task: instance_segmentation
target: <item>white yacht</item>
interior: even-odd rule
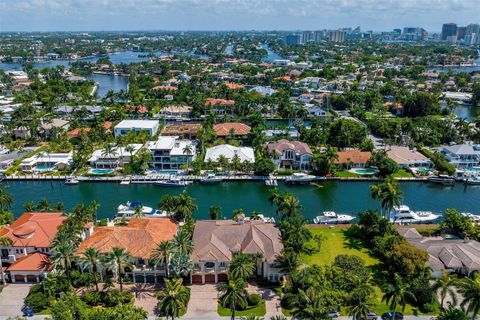
[[[219,183],[223,181],[223,178],[219,177],[218,177],[214,174],[211,173],[203,177],[200,181],[203,184],[214,184]]]
[[[354,216],[343,214],[337,214],[333,211],[325,211],[322,216],[318,216],[312,220],[316,224],[347,224],[352,222],[355,218]]]
[[[265,180],[265,185],[269,187],[277,187],[278,185],[278,181],[275,179],[269,179]]]
[[[462,215],[469,218],[472,221],[478,223],[480,223],[480,215],[475,215],[471,213],[467,212],[461,212],[463,213],[459,213]]]
[[[71,177],[67,177],[64,183],[64,184],[69,185],[75,185],[79,184],[80,181],[75,177],[73,176],[69,176]]]
[[[290,184],[306,184],[316,180],[316,176],[312,175],[309,175],[305,173],[300,172],[298,173],[294,173],[290,176],[287,176],[285,179],[285,183]]]
[[[437,176],[432,176],[428,178],[428,181],[445,185],[453,185],[455,182],[455,178],[447,175],[439,175]]]
[[[170,177],[169,179],[165,179],[156,181],[155,184],[155,185],[163,187],[185,187],[193,183],[193,181],[183,180],[177,177]]]
[[[256,218],[249,217],[245,217],[244,220],[248,221],[249,220],[258,220],[262,221],[266,223],[274,223],[276,222],[274,217],[266,217],[262,214],[260,214],[256,216]]]
[[[126,220],[137,217],[137,212],[135,211],[136,207],[140,207],[140,211],[143,217],[151,218],[162,217],[167,217],[170,215],[166,211],[162,211],[154,209],[154,208],[142,205],[142,203],[138,202],[128,202],[125,204],[120,204],[117,208],[117,213],[114,217],[113,221],[117,220],[126,219]]]
[[[404,205],[394,207],[390,214],[390,218],[391,222],[400,224],[423,223],[430,223],[440,218],[442,215],[436,215],[429,211],[418,211],[416,212],[411,210],[408,206]]]
[[[467,178],[466,177],[465,183],[469,185],[480,185],[480,176],[476,175],[473,175],[471,176]]]

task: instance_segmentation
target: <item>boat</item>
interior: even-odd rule
[[[290,184],[306,184],[311,182],[315,180],[316,178],[317,177],[313,175],[309,175],[305,173],[294,173],[290,176],[287,176],[285,179],[285,183]]]
[[[277,187],[278,185],[278,181],[275,179],[269,179],[265,180],[265,185],[269,187]]]
[[[223,181],[223,178],[219,177],[218,177],[214,174],[209,174],[205,176],[199,181],[203,184],[214,184],[219,183]]]
[[[170,215],[165,211],[157,210],[151,207],[145,206],[139,202],[128,202],[125,204],[120,204],[117,208],[117,212],[113,220],[115,221],[124,219],[128,220],[132,218],[139,217],[137,207],[140,207],[140,212],[142,217],[152,218],[167,217]]]
[[[274,223],[276,222],[274,217],[266,217],[262,214],[259,214],[255,216],[257,217],[251,218],[253,217],[246,217],[243,219],[247,221],[250,220],[257,220],[262,221],[266,223]]]
[[[468,218],[472,221],[478,223],[480,223],[480,215],[475,215],[471,213],[467,212],[461,212],[460,214]]]
[[[465,179],[465,183],[468,185],[480,185],[480,176],[476,175],[472,175],[474,176],[471,176]]]
[[[447,175],[439,175],[437,176],[432,176],[428,178],[428,181],[435,183],[439,183],[445,185],[453,185],[455,182],[455,178]]]
[[[156,181],[155,184],[155,185],[163,187],[185,187],[193,183],[192,181],[184,180],[179,179],[181,178],[173,177],[168,178],[170,179],[165,179]]]
[[[69,185],[75,185],[79,184],[80,181],[74,177],[67,177],[65,181],[64,180],[64,184]]]
[[[392,209],[390,215],[390,221],[394,223],[402,224],[421,223],[429,223],[439,219],[442,215],[436,215],[429,211],[418,211],[416,212],[411,210],[408,206],[404,205],[396,206]]]
[[[313,219],[314,224],[347,224],[352,222],[355,218],[354,216],[343,214],[337,214],[333,211],[325,211],[322,216],[318,216]]]

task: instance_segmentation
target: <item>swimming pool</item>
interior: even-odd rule
[[[34,171],[50,171],[55,169],[55,165],[36,165]]]
[[[110,169],[91,169],[89,172],[89,173],[97,175],[103,175],[110,174],[114,172],[114,170]]]
[[[476,172],[480,172],[480,167],[470,167],[466,168],[466,171]]]
[[[378,170],[374,168],[354,168],[350,169],[350,172],[362,175],[374,175],[378,173]]]

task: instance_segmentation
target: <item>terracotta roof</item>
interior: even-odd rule
[[[235,104],[235,101],[233,100],[219,99],[211,98],[207,98],[205,101],[205,106],[218,106],[216,105],[225,106],[230,106]]]
[[[135,257],[146,258],[150,257],[157,244],[164,240],[172,240],[177,231],[178,225],[174,220],[167,218],[132,218],[127,226],[103,227],[96,227],[92,236],[81,243],[78,250],[79,256],[88,248],[92,247],[103,253],[111,252],[114,247],[119,247],[124,249]]]
[[[193,238],[194,249],[192,255],[192,261],[230,261],[234,253],[240,251],[244,253],[252,254],[261,253],[264,261],[275,261],[283,248],[279,229],[273,224],[253,220],[240,223],[230,220],[201,220],[196,222]]]
[[[53,269],[53,266],[51,265],[49,255],[40,252],[36,252],[27,255],[18,259],[11,265],[5,271],[40,271],[44,270],[49,271]]]
[[[239,136],[242,135],[246,135],[251,132],[249,131],[251,130],[250,126],[237,122],[227,122],[225,123],[215,124],[213,128],[217,135],[218,136],[222,137],[229,136],[230,134],[230,130],[234,128],[235,134],[235,135]]]
[[[76,128],[68,132],[68,135],[72,137],[76,137],[80,135],[82,133],[80,132],[87,133],[91,131],[91,128],[87,128],[89,127],[85,128]]]
[[[285,139],[282,139],[275,143],[271,143],[267,144],[267,147],[269,151],[274,151],[278,155],[282,155],[285,151],[286,150],[294,150],[296,153],[301,155],[306,154],[312,154],[312,152],[307,143],[296,141],[289,141]]]
[[[109,129],[112,127],[113,123],[114,122],[109,121],[105,121],[103,124],[104,129],[108,130]]]
[[[152,88],[152,90],[156,90],[173,91],[177,91],[178,89],[178,88],[174,86],[170,86],[160,85],[161,86],[156,86]]]
[[[371,157],[371,152],[366,151],[354,150],[344,150],[346,151],[341,151],[337,152],[338,158],[335,162],[337,164],[343,164],[348,162],[352,162],[356,164],[365,164]]]
[[[226,85],[228,89],[243,89],[245,86],[241,84],[238,84],[229,82],[225,82],[225,86]]]
[[[38,212],[36,213],[25,213],[21,216],[9,226],[4,226],[0,231],[0,237],[10,238],[12,241],[12,246],[31,247],[49,247],[50,243],[57,233],[58,229],[66,218],[59,212]]]

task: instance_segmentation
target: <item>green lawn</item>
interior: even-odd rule
[[[398,169],[393,175],[398,178],[410,178],[415,176],[411,173],[411,172],[404,169]]]
[[[266,309],[265,300],[262,300],[258,305],[253,307],[249,307],[245,310],[241,311],[236,311],[235,314],[237,316],[264,316],[266,313]],[[219,304],[218,303],[217,312],[220,316],[231,316],[231,312],[229,308],[224,308]]]
[[[327,265],[332,263],[337,255],[344,254],[354,255],[363,259],[367,266],[371,266],[373,270],[380,262],[379,260],[369,254],[367,249],[360,243],[348,237],[347,229],[339,227],[329,228],[314,226],[309,228],[313,235],[319,234],[323,234],[325,238],[322,244],[322,248],[320,252],[309,256],[304,254],[301,255],[301,263],[308,265]],[[381,290],[378,286],[374,286],[375,293],[374,298],[376,305],[373,311],[380,315],[391,310],[385,303],[381,301],[383,295]],[[416,311],[412,309],[412,307],[408,305],[403,314],[416,314]],[[284,314],[290,315],[290,310],[283,310]],[[342,315],[345,315],[345,310],[341,310]]]
[[[335,171],[335,176],[338,177],[362,177],[362,175],[358,174],[348,171],[337,171],[336,173]]]

